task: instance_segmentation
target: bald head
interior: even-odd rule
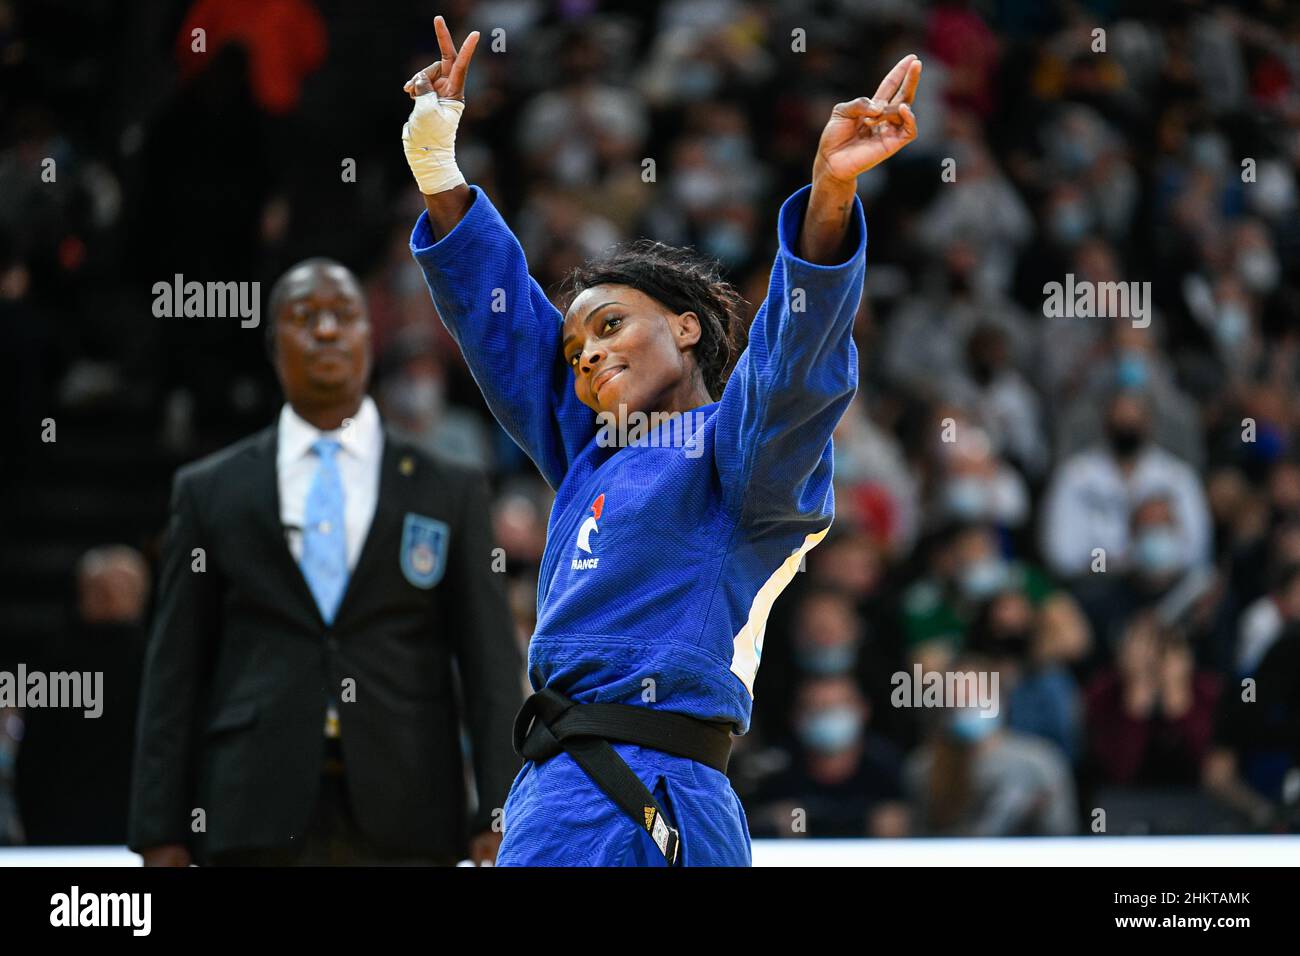
[[[370,327],[364,293],[355,275],[342,264],[327,258],[312,258],[292,266],[273,286],[269,303],[272,320],[268,327],[271,358],[286,398],[301,416],[321,427],[338,427],[326,423],[355,412],[367,389],[371,368]]]

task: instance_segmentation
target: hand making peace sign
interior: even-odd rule
[[[814,170],[837,180],[852,182],[859,175],[885,160],[917,136],[916,120],[911,108],[923,65],[914,54],[909,54],[897,63],[879,85],[874,97],[862,97],[836,105],[820,139]]]
[[[443,17],[437,16],[434,22],[441,58],[415,75],[405,84],[404,89],[412,98],[432,91],[440,98],[464,101],[464,85],[467,70],[480,38],[479,31],[471,32],[465,40],[461,49],[457,51]]]

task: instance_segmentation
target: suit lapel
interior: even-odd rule
[[[287,585],[294,599],[289,604],[300,614],[306,616],[315,627],[323,626],[324,621],[316,601],[289,547],[287,536],[282,524],[277,465],[278,428],[273,425],[262,433],[252,449],[253,464],[256,486],[252,504],[259,539],[271,557],[271,568]]]
[[[397,562],[399,541],[418,459],[406,444],[385,427],[375,513],[355,567],[352,571],[335,619],[336,627],[357,610],[357,606],[367,592],[367,582],[388,561]],[[297,562],[294,558],[282,526],[277,465],[277,428],[273,426],[261,434],[252,451],[256,487],[252,502],[259,538],[272,558],[271,568],[288,586],[294,598],[290,603],[297,612],[306,616],[315,627],[324,627],[323,617]]]
[[[336,619],[336,623],[355,610],[355,606],[365,592],[366,581],[387,561],[395,562],[407,494],[407,487],[412,471],[411,464],[414,460],[402,443],[385,427],[375,513],[356,565],[351,574]]]

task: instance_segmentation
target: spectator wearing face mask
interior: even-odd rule
[[[1041,549],[1053,573],[1063,579],[1079,579],[1092,572],[1101,552],[1107,570],[1130,563],[1133,544],[1130,521],[1134,503],[1160,496],[1169,498],[1181,535],[1176,563],[1184,568],[1209,562],[1212,552],[1210,512],[1198,477],[1192,467],[1150,442],[1150,409],[1145,399],[1130,390],[1116,393],[1107,408],[1106,441],[1066,459],[1054,472],[1046,495],[1041,526]]]
[[[1200,274],[1190,275],[1185,279],[1183,293],[1188,311],[1212,339],[1218,363],[1214,371],[1236,382],[1248,382],[1252,370],[1264,357],[1265,342],[1261,333],[1259,303],[1236,273],[1224,272],[1211,280]]]
[[[1192,562],[1172,499],[1162,493],[1135,503],[1130,519],[1129,535],[1131,544],[1123,564],[1096,575],[1082,591],[1083,605],[1095,631],[1102,639],[1103,649],[1118,645],[1122,632],[1135,615],[1158,609],[1170,600],[1179,600],[1174,591],[1184,584],[1193,568],[1208,568]]]
[[[494,459],[490,437],[480,418],[471,411],[447,404],[445,375],[433,349],[432,339],[422,333],[397,341],[383,358],[379,369],[377,390],[381,412],[396,433],[443,460],[491,473]]]
[[[953,414],[957,424],[955,441],[938,443],[939,468],[932,505],[933,513],[942,520],[986,522],[1006,531],[1019,528],[1028,520],[1030,509],[1029,490],[1022,476],[996,454],[988,433],[979,426],[961,421]]]
[[[859,652],[862,642],[862,632],[850,600],[836,588],[815,588],[802,599],[796,617],[794,647],[795,661],[799,672],[808,677],[828,677],[856,673]]]
[[[1065,759],[1053,744],[1008,728],[1001,700],[996,709],[973,706],[953,707],[941,710],[930,740],[907,760],[904,770],[904,785],[912,807],[916,833],[934,836],[967,836],[1068,835],[1077,831],[1077,808],[1073,781]],[[991,662],[984,658],[968,657],[955,662],[952,669],[965,673],[988,672]]]
[[[1203,762],[1210,750],[1220,683],[1218,675],[1197,671],[1191,649],[1181,636],[1162,630],[1151,616],[1136,616],[1125,632],[1114,666],[1097,675],[1086,690],[1088,758],[1092,770],[1101,784],[1132,786],[1195,785],[1200,779]]]
[[[798,689],[802,682],[823,677],[856,676],[862,671],[863,648],[867,643],[867,625],[856,609],[856,601],[850,591],[834,581],[820,579],[811,561],[795,578],[789,591],[775,606],[764,640],[763,657],[770,666],[762,670],[755,692],[763,694],[765,705],[755,718],[760,736],[769,744],[785,740],[793,735],[792,723]]]
[[[1196,562],[1189,551],[1178,523],[1173,501],[1167,496],[1157,495],[1140,502],[1134,507],[1130,523],[1132,546],[1128,564],[1130,579],[1143,595],[1154,596],[1163,592]]]
[[[1002,594],[1020,594],[1033,608],[1047,615],[1059,658],[1075,660],[1085,652],[1090,641],[1087,623],[1073,598],[1055,585],[1043,571],[1030,563],[1005,557],[993,529],[985,524],[954,524],[937,538],[931,573],[908,588],[903,597],[902,616],[908,657],[928,669],[941,670],[965,646],[970,626],[985,603]]]
[[[771,742],[793,736],[798,689],[807,680],[834,677],[849,677],[872,700],[888,694],[890,675],[900,668],[896,636],[891,635],[883,604],[862,600],[849,585],[852,578],[821,577],[824,559],[799,576],[799,590],[792,596],[788,617],[773,625],[764,648],[764,658],[775,661],[760,683],[765,702],[762,720],[763,736]],[[900,741],[910,740],[913,730],[908,714],[891,711],[883,715],[879,729]]]
[[[796,615],[804,612],[804,596],[820,592],[847,601],[854,611],[856,631],[860,636],[855,675],[868,699],[879,699],[890,690],[889,677],[903,666],[904,638],[900,627],[898,596],[886,547],[880,537],[848,526],[834,529],[818,548],[809,553],[805,573],[798,576],[800,587],[791,597]],[[887,707],[873,716],[873,727],[903,746],[910,746],[916,739],[916,722],[911,711]],[[783,712],[783,730],[787,735],[792,733],[788,712]],[[785,696],[793,709],[794,683],[790,683]],[[792,673],[799,668],[781,668]]]
[[[900,750],[887,738],[870,730],[871,708],[852,679],[842,676],[805,680],[797,694],[793,741],[788,746],[789,762],[763,784],[753,801],[756,807],[751,816],[751,830],[777,836],[840,837],[900,837],[908,834],[908,814],[902,799]]]
[[[1146,434],[1151,441],[1197,470],[1205,464],[1205,446],[1200,407],[1177,383],[1173,361],[1162,351],[1159,332],[1164,326],[1161,316],[1148,314],[1149,326],[1136,326],[1126,318],[1083,320],[1110,322],[1092,358],[1081,371],[1083,378],[1075,395],[1063,396],[1055,418],[1055,441],[1058,456],[1067,456],[1086,449],[1106,434],[1107,414],[1116,391],[1129,392],[1144,402],[1147,408]],[[1056,349],[1069,347],[1063,341]],[[1078,319],[1058,320],[1078,323]]]
[[[994,598],[983,607],[972,626],[970,644],[972,651],[988,658],[999,673],[999,689],[1008,705],[1007,722],[1009,729],[1053,742],[1071,763],[1075,763],[1082,754],[1082,705],[1079,689],[1068,667],[1069,659],[1055,640],[1048,616],[1036,611],[1024,595],[1009,591]]]

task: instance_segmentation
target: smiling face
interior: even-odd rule
[[[345,267],[329,264],[304,264],[293,268],[285,277],[282,293],[276,303],[274,340],[276,370],[287,399],[296,409],[361,401],[371,372],[370,329],[364,299],[356,279]]]
[[[573,372],[575,392],[583,403],[597,412],[615,412],[623,405],[626,412],[683,411],[711,402],[700,381],[692,350],[701,338],[700,322],[695,312],[674,313],[646,294],[626,285],[602,284],[585,289],[573,301],[565,317],[562,333],[563,357]]]

